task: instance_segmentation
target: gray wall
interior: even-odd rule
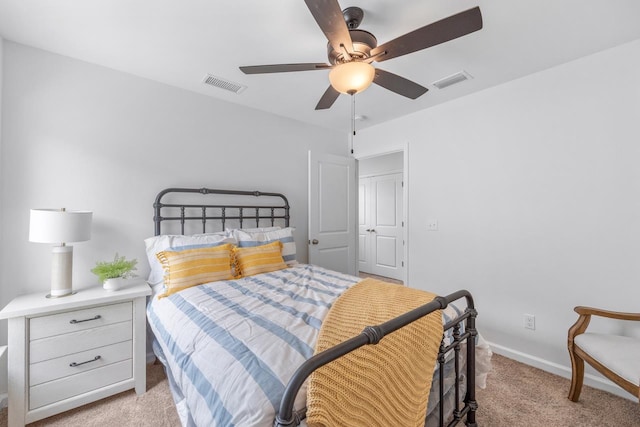
[[[474,293],[479,310],[478,327],[497,351],[567,376],[570,365],[566,348],[567,329],[578,318],[572,310],[575,305],[590,305],[623,311],[637,311],[640,298],[640,148],[638,141],[638,119],[640,115],[640,40],[575,61],[359,132],[354,151],[364,157],[408,146],[409,230],[409,285],[442,293],[465,287]],[[536,331],[523,329],[524,313],[536,315]],[[424,218],[438,219],[439,231],[428,231]],[[602,330],[623,330],[608,323],[601,324]],[[624,333],[640,335],[631,325]]]
[[[0,36],[0,177],[2,177],[3,164],[2,159],[3,134],[2,129],[2,113],[3,99],[2,95],[3,91],[3,71],[4,57],[3,53],[4,49],[4,40]],[[6,359],[6,356],[0,360],[0,369],[2,369],[0,376],[0,393],[5,393],[7,389]],[[5,247],[2,227],[0,225],[0,259],[2,259],[4,255]],[[0,324],[1,329],[0,334],[3,338],[0,345],[6,345],[6,322]],[[2,223],[3,213],[3,201],[1,196],[0,198],[0,224]],[[9,285],[1,282],[0,283],[0,297],[3,292],[3,289]],[[0,182],[0,194],[5,185],[4,178]]]
[[[48,291],[50,284],[51,246],[28,242],[29,209],[39,207],[65,207],[69,209],[86,209],[94,211],[93,234],[91,241],[74,244],[74,288],[100,285],[89,271],[96,261],[113,258],[114,252],[140,260],[139,276],[148,274],[143,239],[153,234],[153,200],[158,191],[170,186],[211,187],[283,192],[289,198],[300,260],[307,260],[307,150],[347,155],[347,135],[225,102],[73,59],[5,41],[3,58],[2,141],[0,148],[0,229],[3,251],[0,255],[0,307],[19,294]],[[0,324],[0,344],[6,343],[6,321]]]

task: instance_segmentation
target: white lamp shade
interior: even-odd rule
[[[347,94],[353,94],[361,92],[370,86],[375,76],[375,69],[371,64],[364,62],[353,61],[338,65],[331,70],[329,74],[329,79],[332,87],[339,92]]]
[[[85,241],[91,239],[91,231],[92,211],[73,211],[50,209],[32,209],[30,212],[30,222],[29,239],[31,242],[48,243],[60,243]]]

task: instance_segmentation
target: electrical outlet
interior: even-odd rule
[[[437,231],[438,229],[438,223],[437,219],[428,219],[427,222],[427,229],[430,231]]]
[[[535,330],[535,316],[530,314],[524,314],[523,317],[524,324],[524,328],[528,329]]]

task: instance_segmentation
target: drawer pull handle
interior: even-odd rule
[[[75,367],[89,363],[102,359],[100,355],[98,355],[93,358],[93,359],[82,362],[79,363],[75,362],[70,363],[69,367]]]
[[[97,320],[101,318],[101,315],[96,315],[95,317],[87,319],[79,320],[74,319],[70,320],[70,324],[75,324],[88,321]]]

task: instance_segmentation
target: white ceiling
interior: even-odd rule
[[[330,110],[314,111],[315,106],[328,85],[327,70],[261,75],[244,75],[238,66],[287,63],[326,62],[326,39],[302,0],[82,0],[0,0],[0,36],[6,39],[140,76],[213,97],[321,126],[344,130],[350,129],[350,99],[342,95]],[[366,117],[356,126],[364,128],[636,39],[640,38],[640,0],[631,0],[342,0],[341,7],[360,6],[366,13],[360,28],[372,32],[381,44],[419,27],[479,5],[485,26],[482,30],[438,46],[381,63],[380,67],[430,88],[428,92],[416,100],[410,100],[374,85],[356,97],[356,114]],[[202,80],[207,73],[249,86],[239,95],[202,84]],[[432,82],[462,70],[468,71],[474,79],[442,90],[432,87]]]

